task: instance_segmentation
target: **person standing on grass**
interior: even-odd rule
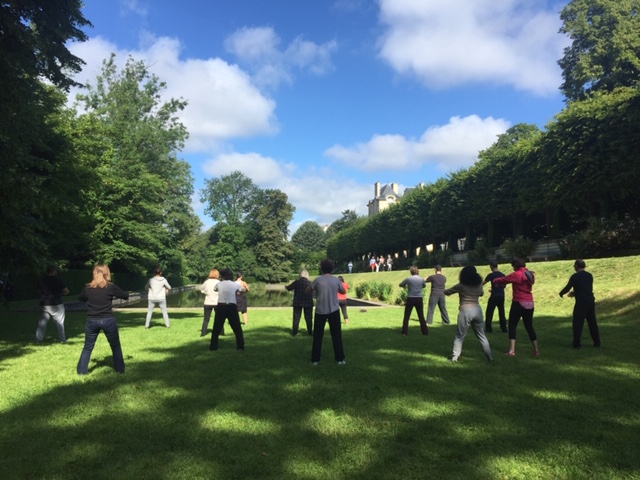
[[[431,289],[428,304],[427,324],[432,324],[436,305],[438,307],[444,324],[450,324],[449,316],[446,307],[446,298],[444,294],[446,280],[446,276],[442,274],[442,268],[440,265],[436,265],[435,270],[435,274],[428,276],[425,280],[426,283],[431,283]]]
[[[293,303],[293,312],[292,335],[294,337],[298,335],[300,321],[303,314],[305,319],[308,335],[312,336],[313,305],[314,306],[313,298],[312,294],[306,291],[311,285],[309,278],[309,272],[304,268],[300,273],[299,278],[290,284],[286,286],[286,290],[294,292]]]
[[[491,285],[491,292],[486,309],[486,316],[485,331],[492,334],[492,321],[494,312],[497,307],[498,311],[499,319],[499,324],[502,332],[507,333],[507,324],[505,314],[505,285],[493,285],[493,279],[503,277],[506,275],[499,271],[497,263],[491,261],[490,265],[491,273],[487,275],[482,284],[483,286],[489,282]]]
[[[44,339],[48,322],[52,318],[56,324],[60,343],[67,343],[64,324],[65,320],[65,309],[62,296],[70,293],[64,281],[58,275],[58,271],[56,265],[47,265],[46,274],[38,281],[38,288],[40,295],[40,317],[36,332],[36,343],[41,344]]]
[[[238,312],[242,314],[245,327],[248,322],[248,316],[247,312],[248,308],[246,293],[250,291],[249,286],[243,279],[243,273],[238,271],[236,281],[244,290],[239,291],[237,295],[237,304]]]
[[[399,285],[402,288],[407,287],[408,289],[401,332],[403,336],[408,336],[408,328],[410,316],[413,309],[416,308],[421,329],[423,335],[429,335],[429,330],[424,315],[423,289],[427,287],[424,279],[419,276],[419,270],[417,266],[413,265],[410,269],[411,276],[403,280]]]
[[[212,312],[215,310],[218,303],[218,292],[213,289],[220,282],[219,277],[219,271],[216,269],[212,269],[207,280],[201,285],[200,290],[205,296],[204,303],[204,317],[201,332],[201,337],[205,337],[208,332],[208,327]],[[221,335],[224,335],[224,327],[221,332]]]
[[[393,260],[392,259],[391,255],[388,255],[386,262],[387,264],[387,271],[392,271]]]
[[[339,279],[332,275],[333,267],[333,261],[327,258],[321,262],[320,267],[322,274],[313,281],[307,290],[310,293],[314,293],[316,297],[316,307],[314,319],[314,325],[312,351],[311,359],[312,365],[317,366],[320,361],[325,325],[328,321],[332,339],[335,360],[340,366],[346,363],[343,347],[341,328],[340,311],[338,300],[338,293],[346,293]]]
[[[351,274],[353,270],[353,265],[352,261],[349,261],[348,266],[348,270],[349,274]]]
[[[109,267],[104,264],[97,264],[93,270],[93,280],[83,288],[79,296],[79,300],[87,303],[87,319],[85,327],[85,343],[77,367],[77,373],[82,376],[87,374],[91,355],[100,331],[104,332],[111,347],[115,372],[123,374],[125,370],[125,363],[119,337],[118,325],[112,310],[112,304],[113,298],[128,300],[130,294],[111,282],[111,275]]]
[[[219,338],[225,322],[227,319],[235,335],[237,350],[245,350],[244,338],[237,307],[237,293],[244,290],[241,284],[233,281],[234,275],[232,269],[226,268],[219,272],[223,280],[214,286],[214,290],[218,292],[218,303],[215,312],[214,322],[211,340],[209,349],[215,352],[218,348]]]
[[[525,261],[519,258],[514,258],[511,263],[514,272],[504,277],[497,278],[493,280],[493,285],[501,285],[512,284],[512,293],[513,297],[509,313],[508,326],[510,343],[510,347],[506,355],[511,356],[515,356],[516,334],[518,324],[521,318],[533,347],[533,353],[535,357],[540,357],[536,332],[533,326],[534,302],[534,298],[532,292],[532,287],[535,282],[535,273],[527,269]]]
[[[345,293],[338,293],[338,301],[340,308],[345,324],[349,323],[347,308],[347,298],[348,291],[350,287],[348,283],[346,283],[343,277],[339,276],[338,278],[342,284]]]
[[[574,266],[575,272],[570,278],[567,284],[559,293],[561,299],[567,292],[569,297],[573,297],[575,301],[573,312],[573,348],[577,349],[581,349],[581,337],[585,319],[586,319],[591,337],[593,341],[594,347],[599,348],[601,344],[599,330],[596,319],[595,306],[595,298],[593,292],[593,278],[592,274],[586,271],[586,263],[581,259],[575,259]]]
[[[462,352],[463,343],[470,327],[479,341],[488,362],[492,362],[493,358],[490,346],[484,331],[483,317],[482,310],[479,303],[479,297],[483,295],[482,278],[478,273],[474,266],[469,265],[462,268],[459,275],[459,283],[443,292],[446,296],[456,293],[459,295],[459,310],[457,324],[457,330],[454,342],[452,355],[450,359],[451,362],[457,362]]]
[[[160,307],[165,323],[166,328],[170,328],[170,323],[167,309],[166,296],[172,288],[168,282],[163,276],[163,271],[161,267],[157,267],[154,272],[155,276],[149,279],[145,287],[148,291],[148,310],[145,324],[145,328],[149,329],[153,311],[156,305]]]

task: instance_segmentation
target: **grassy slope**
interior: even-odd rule
[[[103,336],[94,351],[91,375],[77,378],[74,368],[82,346],[84,315],[68,313],[67,328],[71,344],[37,347],[31,344],[36,322],[35,313],[0,312],[0,475],[3,479],[132,478],[302,478],[307,479],[492,478],[639,478],[640,414],[637,407],[640,355],[635,345],[640,333],[638,322],[640,257],[586,261],[595,278],[603,349],[570,350],[572,300],[556,296],[570,274],[572,261],[531,264],[537,274],[535,323],[543,356],[540,360],[530,356],[522,326],[517,358],[499,355],[507,346],[506,336],[495,332],[490,338],[497,358],[493,365],[486,364],[476,340],[468,337],[459,365],[448,364],[455,327],[439,325],[439,315],[429,337],[422,337],[414,317],[408,337],[399,336],[402,308],[352,309],[344,335],[348,364],[340,368],[333,362],[330,339],[326,338],[321,366],[309,366],[310,338],[290,338],[290,310],[250,310],[246,352],[235,351],[232,336],[225,336],[217,353],[207,351],[207,339],[198,338],[201,311],[170,311],[174,327],[165,330],[157,311],[154,328],[144,331],[144,311],[118,313],[127,367],[124,377],[113,374],[109,349]],[[406,271],[346,276],[351,285],[371,278],[396,284],[407,275]],[[459,269],[444,269],[452,285]],[[456,299],[449,298],[449,311],[456,312]]]

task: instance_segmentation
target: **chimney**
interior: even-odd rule
[[[374,198],[376,198],[380,196],[380,182],[376,182],[374,186]]]
[[[399,183],[396,182],[392,183],[392,188],[395,194],[397,195],[398,193],[398,184]]]

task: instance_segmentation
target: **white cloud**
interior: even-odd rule
[[[359,185],[352,181],[335,177],[335,170],[331,169],[302,172],[293,164],[280,161],[254,153],[241,153],[233,152],[221,154],[205,163],[204,172],[213,177],[227,175],[233,171],[240,171],[250,178],[255,184],[264,189],[269,188],[278,189],[287,194],[290,203],[296,206],[298,213],[321,224],[329,224],[339,218],[341,212],[348,209],[357,211],[360,215],[366,213],[366,206],[372,194],[372,187]]]
[[[120,9],[122,14],[126,14],[130,12],[138,15],[143,17],[147,16],[149,10],[149,6],[144,2],[137,0],[120,0]]]
[[[447,88],[469,83],[484,83],[510,86],[539,95],[551,95],[557,92],[562,79],[557,62],[569,40],[558,33],[561,23],[558,10],[543,10],[546,3],[535,0],[429,0],[380,0],[380,20],[386,30],[379,43],[379,55],[399,73],[415,75],[428,87],[436,89]]]
[[[293,80],[293,69],[307,70],[316,75],[322,75],[332,70],[333,66],[331,57],[337,48],[337,42],[331,41],[320,45],[297,36],[285,49],[280,48],[281,40],[273,29],[269,27],[250,28],[246,27],[236,31],[225,40],[225,46],[227,50],[238,58],[239,62],[254,72],[254,78],[257,84],[274,88],[284,82],[290,84]]]
[[[275,134],[279,128],[275,115],[275,101],[264,95],[252,81],[249,75],[236,65],[230,64],[220,58],[198,59],[180,59],[181,44],[178,40],[165,37],[156,38],[144,32],[141,39],[142,47],[136,50],[124,50],[97,36],[84,43],[76,43],[71,46],[71,52],[88,62],[76,79],[81,82],[93,82],[100,70],[102,61],[115,51],[117,63],[122,67],[130,54],[135,60],[142,60],[149,66],[149,70],[167,84],[166,98],[184,98],[189,104],[181,114],[181,119],[190,134],[186,147],[186,151],[215,151],[226,141],[235,138]]]
[[[374,135],[369,142],[361,143],[351,147],[335,145],[325,151],[325,155],[335,160],[364,171],[386,171],[416,170],[426,164],[435,164],[443,171],[450,171],[469,166],[474,163],[479,152],[495,143],[497,136],[505,132],[511,126],[507,120],[489,117],[482,120],[477,114],[464,117],[452,117],[447,125],[429,127],[417,140],[394,134]]]

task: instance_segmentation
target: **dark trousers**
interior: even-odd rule
[[[595,308],[595,301],[585,302],[580,302],[576,301],[573,312],[573,345],[576,349],[581,347],[581,337],[585,319],[586,319],[591,337],[595,346],[600,347],[600,337],[599,330],[596,319]]]
[[[244,350],[244,343],[243,332],[240,323],[238,310],[236,304],[218,304],[215,310],[214,322],[209,350],[217,350],[218,348],[219,337],[223,330],[225,320],[228,320],[231,327],[235,335],[236,341],[237,349]]]
[[[444,324],[449,324],[450,321],[446,307],[446,298],[444,294],[430,294],[428,304],[427,323],[432,324],[433,322],[434,314],[436,306],[437,306],[439,310]]]
[[[339,302],[340,310],[342,314],[342,316],[345,321],[348,320],[347,301],[348,300],[340,300]]]
[[[408,326],[411,313],[414,307],[416,309],[421,329],[423,335],[429,335],[428,327],[424,315],[424,302],[422,297],[408,297],[405,305],[403,322],[402,329],[402,334],[407,336],[408,332]]]
[[[345,360],[342,338],[340,311],[336,310],[328,314],[319,314],[316,309],[314,320],[313,341],[312,350],[312,355],[311,362],[320,362],[325,325],[328,321],[332,338],[335,360],[339,362]]]
[[[485,330],[488,332],[492,332],[492,323],[494,310],[497,308],[498,309],[499,321],[501,331],[506,332],[507,330],[507,323],[505,315],[505,296],[493,296],[493,295],[489,297],[488,303],[486,308],[485,323]]]
[[[293,316],[292,335],[295,336],[298,334],[300,322],[303,312],[307,329],[309,335],[312,335],[312,327],[313,311],[313,307],[297,307],[293,306]]]
[[[88,373],[88,368],[92,352],[95,346],[100,331],[104,331],[112,351],[115,372],[124,373],[125,369],[124,359],[120,342],[117,323],[114,316],[105,318],[88,317],[85,326],[85,342],[77,367],[77,373],[83,375]]]
[[[216,306],[210,305],[204,305],[204,317],[201,332],[203,336],[207,334],[208,327],[212,313],[216,308]],[[221,335],[225,335],[224,328],[224,323],[222,328]]]
[[[508,325],[509,331],[509,339],[515,340],[517,327],[520,320],[522,318],[524,325],[529,337],[529,340],[533,342],[537,339],[536,333],[533,327],[533,317],[534,309],[524,309],[518,301],[512,302],[509,314],[509,321]]]

